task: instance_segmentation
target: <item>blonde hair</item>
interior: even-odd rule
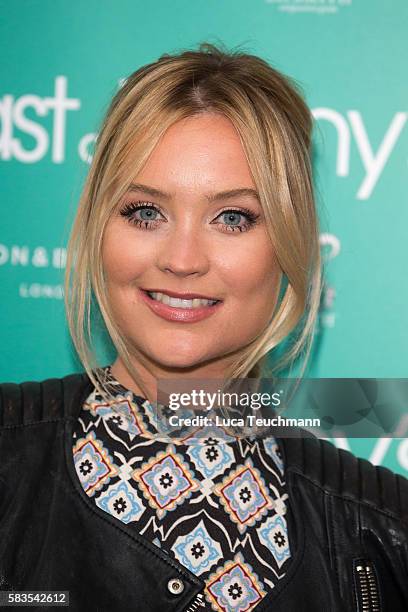
[[[221,113],[232,121],[237,130],[260,197],[269,233],[281,271],[278,295],[271,302],[271,316],[264,330],[245,347],[226,376],[230,378],[259,377],[265,373],[267,354],[294,333],[293,343],[273,367],[276,371],[294,362],[301,352],[305,353],[303,372],[310,352],[321,293],[321,267],[318,226],[312,180],[311,155],[312,115],[301,94],[299,85],[260,58],[237,50],[229,51],[222,46],[202,42],[198,49],[163,55],[156,61],[140,68],[130,75],[111,101],[98,136],[95,152],[80,200],[68,246],[65,280],[65,303],[69,328],[74,345],[87,374],[100,393],[105,394],[107,387],[92,346],[94,309],[99,310],[114,346],[133,379],[143,390],[143,385],[130,357],[132,349],[114,319],[105,289],[101,250],[106,224],[128,188],[132,178],[141,170],[163,133],[178,120],[205,112]]]

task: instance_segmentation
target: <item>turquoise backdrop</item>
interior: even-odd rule
[[[0,380],[7,381],[38,380],[79,370],[66,328],[62,296],[65,246],[101,118],[120,81],[137,68],[164,53],[197,46],[201,41],[220,42],[257,54],[298,81],[315,116],[314,155],[315,179],[321,223],[321,243],[325,261],[325,288],[310,376],[408,378],[407,273],[407,105],[408,5],[406,0],[299,0],[114,0],[0,0],[1,89],[0,94],[0,164],[1,198],[0,237],[1,329]],[[359,455],[408,475],[408,439],[334,440]],[[101,348],[101,363],[107,363],[112,353]]]

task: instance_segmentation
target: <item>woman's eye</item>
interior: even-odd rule
[[[225,228],[221,231],[233,232],[237,231],[241,232],[246,231],[254,225],[259,217],[259,215],[255,214],[247,208],[245,211],[235,210],[231,210],[223,211],[216,219],[221,219],[222,221],[219,225]],[[217,223],[215,219],[213,223]]]
[[[222,213],[222,218],[223,216],[224,223],[231,225],[239,225],[240,221],[243,216],[241,213],[235,212],[228,212],[226,213]]]
[[[147,208],[143,208],[138,211],[140,214],[140,218],[147,221],[155,219],[158,212],[158,211],[153,209]]]
[[[156,206],[149,202],[144,203],[140,201],[136,202],[131,202],[126,204],[120,212],[121,216],[125,217],[132,225],[135,225],[144,229],[149,229],[155,227],[160,219],[158,215],[162,215]]]

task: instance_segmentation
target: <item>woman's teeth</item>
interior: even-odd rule
[[[218,300],[211,300],[198,298],[190,299],[183,299],[171,297],[165,294],[161,293],[152,292],[147,292],[149,296],[155,300],[163,303],[172,307],[183,308],[195,308],[214,305]]]

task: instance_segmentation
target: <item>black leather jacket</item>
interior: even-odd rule
[[[72,431],[83,402],[93,387],[86,374],[73,374],[63,378],[18,384],[4,383],[0,387],[0,590],[69,591],[70,609],[87,612],[199,612],[204,585],[203,581],[134,530],[96,506],[86,495],[76,474],[72,453]],[[284,577],[256,607],[256,611],[294,612],[381,611],[400,612],[408,610],[408,480],[384,467],[375,467],[371,463],[314,436],[277,439],[283,457],[289,500],[287,519],[292,560]]]

